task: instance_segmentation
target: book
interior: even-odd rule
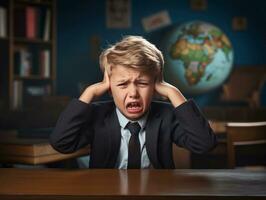
[[[40,75],[46,78],[49,78],[50,76],[50,50],[42,50],[40,53]]]
[[[19,80],[15,80],[13,83],[13,98],[11,100],[11,107],[13,110],[17,110],[22,108],[23,102],[23,82]]]
[[[35,8],[31,6],[27,6],[26,9],[26,36],[27,38],[31,38],[32,39],[37,37],[37,12]]]
[[[14,54],[15,60],[14,59],[15,68],[14,70],[15,74],[16,74],[22,77],[26,77],[31,75],[32,69],[32,53],[27,50],[26,48],[22,47],[17,47]]]
[[[33,6],[27,6],[25,7],[19,7],[15,9],[14,16],[14,32],[16,37],[25,37],[29,39],[36,39],[38,38],[43,39],[43,37],[45,29],[45,22],[47,17],[45,11],[48,9],[45,9]]]
[[[32,63],[32,57],[31,53],[25,50],[24,50],[22,51],[21,52],[21,62],[20,71],[20,75],[26,77],[31,75]]]
[[[6,8],[0,6],[0,37],[7,37],[7,12]]]
[[[50,85],[29,85],[31,86],[26,86],[25,89],[25,95],[30,96],[43,96],[50,95],[51,91]]]
[[[44,28],[43,35],[43,39],[44,41],[48,41],[50,40],[50,36],[51,32],[50,34],[51,28],[51,11],[48,9],[47,8],[45,15],[44,25],[43,29]]]

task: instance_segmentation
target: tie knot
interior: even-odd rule
[[[132,134],[136,136],[138,135],[141,128],[138,122],[133,122],[135,123],[129,122],[126,127],[128,128],[131,133]]]

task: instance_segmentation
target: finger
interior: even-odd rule
[[[104,80],[107,81],[108,81],[109,78],[107,70],[105,68],[104,73]]]
[[[110,86],[111,88],[110,83],[110,78],[107,70],[105,70],[104,75],[104,81],[106,85],[106,86],[108,89],[109,90],[110,90]]]

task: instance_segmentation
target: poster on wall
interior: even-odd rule
[[[166,26],[171,24],[171,20],[168,11],[162,11],[157,13],[156,13],[150,16],[146,17],[142,19],[142,23],[143,27],[146,32],[150,32]]]
[[[129,28],[131,25],[131,0],[106,0],[106,20],[107,28]]]
[[[192,10],[197,11],[203,11],[207,9],[207,0],[190,0],[190,5]]]
[[[247,29],[247,19],[246,17],[242,17],[236,16],[238,17],[233,17],[232,22],[232,29],[235,31],[243,31]]]

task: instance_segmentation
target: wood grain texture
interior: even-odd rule
[[[89,146],[79,150],[77,152],[69,154],[64,154],[60,153],[53,149],[53,148],[49,143],[48,139],[32,139],[18,138],[15,132],[10,134],[10,133],[6,134],[4,133],[0,134],[0,162],[6,163],[29,164],[33,165],[50,163],[69,159],[77,157],[84,155],[88,155],[90,152],[90,148]]]
[[[78,170],[40,169],[31,170],[19,169],[0,169],[0,199],[133,199],[137,198],[142,199],[214,199],[245,199],[245,197],[249,199],[261,199],[266,197],[266,170],[259,171],[229,170],[114,170],[110,169]]]

